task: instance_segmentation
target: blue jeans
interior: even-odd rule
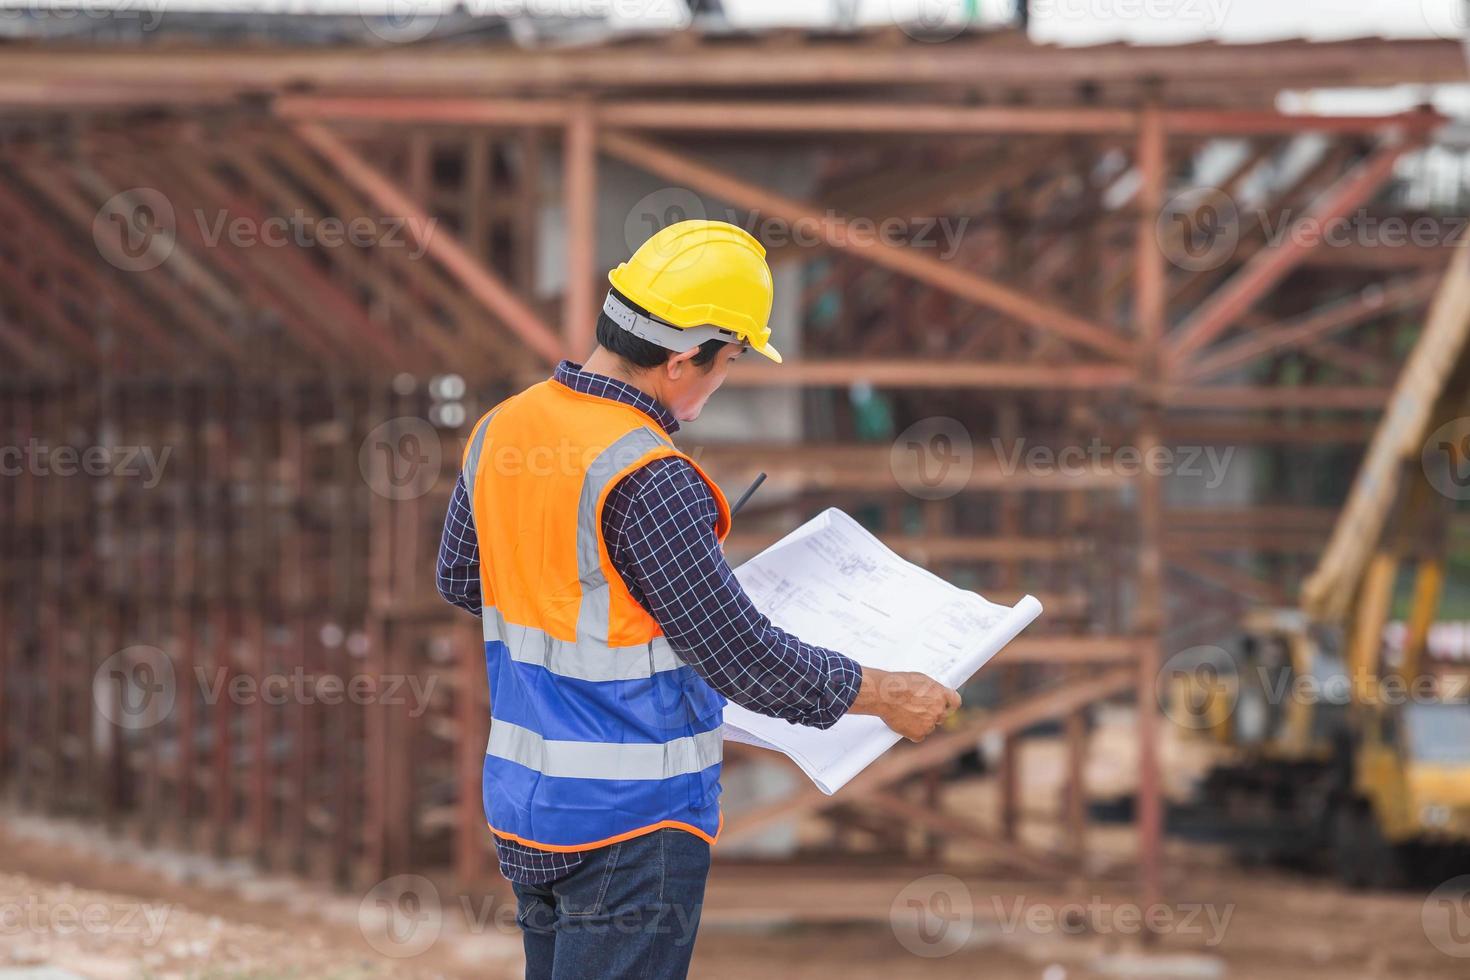
[[[686,977],[699,923],[710,860],[710,845],[701,838],[682,830],[664,829],[584,853],[582,863],[564,878],[544,885],[513,884],[527,963],[526,980],[672,980]]]

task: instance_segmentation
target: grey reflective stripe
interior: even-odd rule
[[[722,729],[714,730],[661,743],[607,743],[545,739],[531,730],[500,720],[492,720],[486,754],[519,764],[547,776],[569,778],[609,780],[659,780],[700,772],[722,760]]]
[[[579,574],[582,598],[577,625],[577,638],[607,644],[610,613],[610,589],[602,568],[600,556],[600,525],[598,502],[603,492],[622,470],[651,450],[672,445],[646,426],[626,433],[606,448],[592,461],[583,479],[577,518],[577,546]]]
[[[498,410],[489,413],[484,417],[473,432],[462,471],[469,498],[473,502],[474,482],[478,472],[478,468],[489,423]]]
[[[587,681],[609,681],[646,679],[657,672],[673,670],[683,665],[664,637],[657,637],[650,643],[627,647],[610,647],[603,643],[580,639],[574,642],[557,639],[536,628],[507,623],[495,608],[485,608],[483,612],[483,632],[485,640],[505,642],[511,660],[545,668],[558,676]]]

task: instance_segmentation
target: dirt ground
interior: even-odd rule
[[[933,865],[844,860],[796,865],[716,862],[691,970],[696,978],[783,980],[875,980],[909,976],[946,980],[1225,980],[1464,980],[1470,976],[1470,878],[1454,880],[1464,888],[1391,894],[1350,893],[1328,880],[1280,871],[1236,868],[1216,849],[1169,841],[1164,899],[1144,907],[1130,882],[1134,833],[1126,825],[1088,828],[1086,876],[1067,880],[1000,880],[959,870],[980,867],[980,853],[955,844]],[[400,875],[354,893],[257,873],[248,866],[138,846],[80,825],[0,812],[0,980],[274,980],[278,978],[515,978],[523,969],[512,899],[506,889],[460,895],[450,881]],[[1060,741],[1040,737],[1023,743],[1021,839],[1038,850],[1069,851],[1058,815],[1064,756]],[[1092,741],[1087,780],[1094,795],[1127,793],[1133,764],[1129,719],[1104,717]],[[996,813],[994,780],[974,779],[952,784],[945,805],[954,812]],[[1187,797],[1190,774],[1205,771],[1190,743],[1165,740],[1171,798]],[[799,833],[806,846],[821,847],[828,832],[816,821]],[[918,828],[894,828],[920,843]],[[1153,942],[1143,942],[1144,922],[1152,923]]]
[[[989,980],[1090,980],[1094,978],[1246,978],[1250,980],[1409,980],[1470,977],[1470,912],[1447,933],[1425,926],[1438,907],[1423,894],[1348,894],[1330,882],[1276,872],[1237,870],[1206,849],[1170,845],[1167,901],[1142,909],[1125,879],[1024,884],[948,874],[941,869],[838,866],[801,868],[716,865],[694,959],[694,977],[782,980],[985,977]],[[92,845],[85,837],[40,833],[32,819],[0,823],[0,979],[16,978],[241,978],[514,977],[522,968],[510,908],[499,895],[456,896],[449,887],[418,880],[412,902],[380,889],[358,895],[333,894],[298,882],[260,878],[239,867],[181,870],[176,858]],[[1157,942],[1145,948],[1138,935],[1145,915],[1157,924]],[[387,907],[401,918],[385,930],[377,915]]]

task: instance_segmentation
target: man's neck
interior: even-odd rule
[[[629,370],[623,360],[598,345],[582,366],[584,371],[610,377],[636,388],[657,402],[660,400],[650,384],[647,372],[636,372]]]

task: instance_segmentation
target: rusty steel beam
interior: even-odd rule
[[[1327,146],[1316,161],[1268,199],[1238,216],[1237,243],[1229,261],[1182,278],[1171,291],[1170,303],[1192,309],[1201,304],[1211,291],[1270,244],[1268,217],[1273,214],[1288,216],[1298,209],[1306,210],[1347,170],[1353,149],[1352,141],[1340,140]],[[1228,192],[1234,200],[1239,187]]]
[[[869,359],[857,361],[794,361],[778,366],[751,365],[738,367],[727,376],[727,384],[740,387],[801,387],[846,386],[862,382],[880,387],[910,388],[1076,389],[1080,390],[1125,389],[1135,381],[1132,369],[1125,365],[1098,363],[1000,363],[992,361],[916,360]]]
[[[156,314],[145,313],[129,291],[109,279],[95,264],[82,261],[75,250],[62,238],[53,222],[36,211],[34,203],[18,192],[14,184],[0,182],[0,213],[8,217],[13,228],[25,228],[27,247],[35,249],[55,268],[63,270],[85,286],[92,295],[103,298],[131,334],[155,356],[171,361],[176,353],[175,344],[157,322]]]
[[[280,214],[292,210],[303,215],[312,213],[315,207],[288,181],[279,177],[266,165],[264,156],[240,150],[225,157],[213,156],[215,162],[225,162],[254,192],[255,199],[275,206]],[[448,361],[464,357],[464,348],[447,335],[428,309],[408,290],[393,290],[392,300],[384,303],[372,302],[368,306],[376,314],[382,306],[392,307],[399,302],[405,307],[403,315],[414,325],[414,340],[424,342]],[[367,253],[351,247],[325,247],[325,252],[334,270],[362,291],[372,292],[375,286],[381,290],[385,279],[392,280],[374,259],[396,250],[383,249]],[[360,212],[343,210],[337,216],[347,221]]]
[[[796,224],[810,224],[829,246],[850,253],[953,294],[971,302],[997,310],[1034,327],[1120,359],[1132,356],[1132,345],[1120,335],[1100,325],[985,278],[954,267],[909,248],[852,234],[845,220],[769,190],[658,145],[621,133],[602,131],[598,141],[606,152],[642,169],[676,182],[686,183],[732,203]]]
[[[315,124],[297,124],[293,129],[301,140],[323,157],[349,182],[387,213],[405,219],[406,228],[425,252],[437,259],[448,272],[548,364],[556,364],[565,353],[563,342],[548,325],[494,273],[477,260],[448,230],[435,226],[426,212],[390,180],[327,130]]]
[[[984,858],[1038,877],[1058,877],[1068,874],[1071,870],[1066,863],[1052,856],[1035,852],[1010,840],[1002,840],[985,831],[970,815],[962,816],[935,806],[923,805],[906,799],[892,792],[875,792],[865,796],[861,802],[863,807],[870,807],[903,824],[925,826],[937,835],[955,838],[980,851]]]
[[[135,273],[132,281],[165,307],[174,311],[174,318],[208,347],[237,365],[246,363],[245,349],[219,325],[219,313],[207,309],[198,299],[167,277]],[[37,190],[75,225],[81,235],[90,236],[96,208],[54,169],[31,167],[21,171],[26,183]]]
[[[468,98],[451,96],[408,98],[400,96],[379,97],[303,95],[288,94],[277,97],[272,104],[273,111],[279,118],[302,121],[355,121],[396,122],[416,125],[519,126],[554,127],[567,125],[576,113],[575,103],[566,99],[538,98]]]
[[[967,106],[873,102],[851,105],[816,102],[777,103],[685,100],[611,103],[601,115],[609,126],[642,130],[822,133],[858,132],[960,134],[1130,134],[1140,129],[1140,114],[1132,109],[1101,107],[1055,108],[1031,106]],[[1176,135],[1262,135],[1319,132],[1357,134],[1399,130],[1424,133],[1445,123],[1448,117],[1422,109],[1386,116],[1311,116],[1264,110],[1234,110],[1171,109],[1162,111],[1166,129]]]
[[[1290,605],[1291,600],[1286,591],[1218,558],[1196,553],[1174,551],[1167,554],[1167,563],[1196,578],[1248,599],[1272,605]]]
[[[225,283],[202,261],[189,250],[179,247],[175,238],[174,246],[159,267],[172,273],[179,281],[204,298],[220,313],[232,316],[242,316],[246,311],[231,288]],[[160,189],[149,186],[128,186],[105,178],[105,168],[112,162],[102,163],[95,160],[77,163],[71,171],[78,186],[89,192],[96,199],[104,202],[120,196],[135,205],[139,199],[134,193],[144,189],[162,193]]]
[[[379,354],[378,372],[385,374],[416,365],[421,369],[428,367],[421,351],[407,349],[383,324],[375,320],[357,299],[315,265],[300,255],[295,247],[278,249],[261,242],[238,249],[259,275],[276,284],[281,295],[302,309],[305,321],[320,320],[322,324],[309,326],[307,330],[330,336],[345,356],[372,365],[371,351]],[[257,206],[257,201],[226,185],[205,167],[190,167],[181,155],[165,158],[177,186],[194,186],[202,201],[211,200],[231,215],[252,220],[257,228],[264,228],[268,215]],[[291,318],[300,327],[304,318]]]
[[[920,486],[928,475],[914,454],[894,453],[889,446],[775,446],[760,444],[749,446],[714,445],[690,447],[701,464],[709,464],[722,479],[763,470],[769,474],[769,488],[899,492],[906,486]],[[1135,477],[1129,468],[1113,465],[1109,456],[1102,456],[1095,467],[1090,459],[1071,466],[1030,469],[1023,458],[1015,462],[997,457],[987,451],[974,457],[962,489],[970,492],[1023,490],[1045,492],[1098,489],[1116,490],[1131,483]]]
[[[722,88],[786,90],[802,86],[823,88],[847,85],[942,87],[980,85],[1049,87],[1071,93],[1079,84],[1143,86],[1171,80],[1215,87],[1226,94],[1242,90],[1463,81],[1464,56],[1457,40],[1384,40],[1177,46],[1102,45],[1089,48],[1063,48],[1025,43],[998,44],[988,37],[960,37],[942,45],[914,42],[895,44],[887,36],[873,39],[816,39],[788,46],[739,41],[672,46],[658,39],[567,50],[517,48],[386,46],[366,56],[359,47],[210,50],[99,50],[93,47],[19,46],[0,65],[0,83],[62,102],[75,85],[121,89],[141,85],[198,92],[285,90],[380,92],[386,79],[399,91],[426,93],[454,91],[496,95],[534,91],[658,88],[679,91]]]
[[[376,251],[374,258],[388,258],[386,265],[395,267],[406,282],[397,290],[423,314],[419,322],[426,327],[433,321],[423,304],[432,303],[441,307],[451,315],[456,327],[453,337],[433,327],[427,329],[430,344],[447,358],[452,350],[457,361],[479,358],[501,362],[522,352],[509,348],[517,342],[514,336],[501,338],[501,332],[491,328],[491,317],[485,307],[468,296],[441,267],[414,260],[401,249]],[[295,140],[278,140],[265,150],[268,158],[338,215],[371,214],[372,202],[332,174],[321,160]],[[532,362],[532,357],[521,357],[514,362]]]
[[[0,344],[27,366],[28,369],[43,376],[58,374],[58,362],[50,356],[6,314],[4,302],[0,299]]]
[[[72,320],[53,291],[42,289],[34,280],[31,269],[21,264],[17,258],[7,259],[0,254],[0,278],[9,293],[18,300],[53,338],[64,341],[64,347],[83,355],[90,364],[97,365],[102,362],[102,355],[93,337]]]
[[[1129,108],[1095,107],[977,106],[881,102],[850,104],[807,101],[649,100],[613,102],[598,110],[599,121],[612,127],[652,131],[706,131],[808,134],[871,133],[1114,135],[1135,133],[1139,127],[1139,113]],[[275,100],[274,110],[281,118],[301,120],[402,122],[420,125],[563,126],[576,117],[576,102],[559,98],[372,97],[283,95]],[[1289,135],[1312,132],[1342,135],[1379,133],[1390,130],[1423,133],[1447,123],[1447,117],[1425,108],[1389,115],[1309,115],[1262,109],[1174,109],[1163,110],[1166,129],[1172,134],[1214,136]]]
[[[1411,139],[1395,138],[1388,141],[1325,192],[1301,218],[1294,222],[1281,241],[1260,251],[1213,295],[1174,331],[1168,343],[1166,362],[1170,369],[1177,368],[1194,352],[1234,325],[1267,292],[1295,268],[1309,250],[1322,241],[1322,227],[1342,218],[1365,201],[1382,186],[1403,154],[1416,145]]]
[[[859,104],[835,104],[828,102],[681,101],[614,102],[601,110],[601,118],[612,127],[660,131],[726,131],[811,134],[826,133],[928,133],[949,135],[999,133],[1057,134],[1110,134],[1134,131],[1138,114],[1125,108],[1060,108],[992,106],[984,107],[867,102]]]
[[[176,224],[176,234],[209,266],[230,279],[241,297],[281,317],[282,323],[303,353],[313,353],[325,363],[336,363],[340,360],[361,365],[356,348],[329,345],[321,335],[327,332],[325,324],[319,322],[320,309],[303,302],[289,282],[271,281],[261,274],[262,257],[246,248],[238,247],[225,235],[211,245],[196,222],[186,214]],[[164,177],[170,189],[172,199],[181,202],[180,192],[190,189],[190,181],[181,169],[173,169],[168,159],[155,159],[148,162],[153,174]],[[100,166],[104,174],[113,173],[116,180],[122,176]],[[203,205],[203,197],[192,202]]]
[[[1018,699],[994,711],[962,720],[958,727],[930,737],[924,743],[888,753],[855,777],[837,797],[827,796],[814,786],[804,786],[788,797],[752,809],[732,817],[721,831],[725,841],[751,836],[776,822],[816,813],[834,806],[858,802],[915,773],[938,766],[968,751],[972,751],[978,739],[993,734],[1008,734],[1021,731],[1039,722],[1063,716],[1083,706],[1110,698],[1135,687],[1135,672],[1130,668],[1120,668],[1095,677],[1059,685]]]
[[[1004,647],[1003,664],[1010,665],[1029,663],[1060,664],[1116,664],[1132,662],[1139,654],[1140,640],[1135,636],[1040,636],[1020,636]]]
[[[1205,353],[1184,365],[1174,376],[1181,382],[1200,381],[1247,365],[1265,356],[1301,347],[1389,312],[1413,308],[1428,302],[1436,289],[1440,275],[1430,274],[1406,281],[1365,287],[1355,295],[1302,315],[1258,331],[1253,335]]]
[[[1373,438],[1373,429],[1377,427],[1373,419],[1274,419],[1257,415],[1232,417],[1226,416],[1203,419],[1192,414],[1177,414],[1164,417],[1163,438],[1172,445],[1292,445],[1300,443],[1319,445],[1323,442],[1366,442]]]
[[[1346,135],[1392,132],[1403,134],[1427,134],[1447,123],[1450,118],[1425,107],[1387,115],[1333,115],[1319,116],[1279,112],[1274,110],[1187,108],[1164,109],[1163,114],[1166,128],[1171,135],[1196,135],[1213,137],[1267,135],[1295,135],[1303,133]]]
[[[1165,549],[1167,554],[1231,551],[1246,551],[1258,554],[1316,554],[1325,545],[1328,535],[1326,529],[1236,528],[1206,529],[1169,529]]]
[[[1250,386],[1197,386],[1181,384],[1165,386],[1163,394],[1166,404],[1171,408],[1206,408],[1252,410],[1275,409],[1315,409],[1380,410],[1387,402],[1391,392],[1388,388],[1379,386],[1323,386],[1305,385],[1294,387]]]

